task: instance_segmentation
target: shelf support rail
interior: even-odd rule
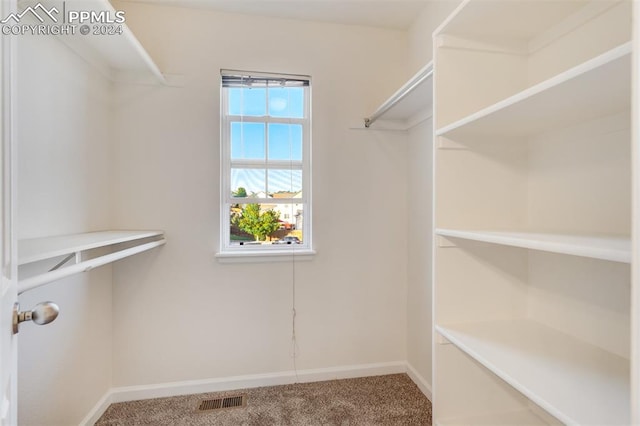
[[[139,245],[85,261],[76,264],[62,269],[54,269],[48,272],[18,281],[18,295],[25,292],[81,272],[87,272],[95,268],[151,249],[165,244],[167,239],[162,239]],[[64,263],[70,257],[68,256]]]
[[[427,79],[431,77],[433,73],[433,67],[431,62],[417,74],[385,102],[373,113],[368,117],[364,118],[364,124],[366,128],[370,128],[371,125],[390,109],[412,92],[413,90]]]

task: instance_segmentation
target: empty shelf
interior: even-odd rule
[[[557,1],[520,0],[507,2],[487,1],[463,1],[456,11],[444,22],[443,27],[438,33],[452,34],[463,37],[482,40],[483,37],[516,39],[527,42],[538,37],[579,11],[588,4],[589,0]]]
[[[20,240],[18,243],[18,264],[21,265],[73,253],[111,245],[126,242],[163,235],[163,231],[101,231],[95,232]]]
[[[549,252],[579,256],[624,263],[631,263],[631,242],[629,238],[619,237],[592,236],[518,232],[502,232],[470,230],[437,229],[436,234],[440,236],[458,238],[530,249]]]
[[[553,416],[567,424],[621,425],[630,423],[630,408],[629,360],[535,322],[526,320],[511,320],[474,323],[445,326],[436,326],[436,330],[450,342],[484,366]]]
[[[76,256],[75,264],[66,267],[58,268],[68,260],[65,259],[49,271],[25,279],[20,278],[18,284],[18,294],[67,277],[78,273],[85,272],[97,267],[164,245],[166,241],[162,231],[102,231],[80,234],[21,240],[18,244],[18,256],[20,265],[26,264],[67,255]],[[84,251],[139,240],[140,244],[84,261],[79,254]]]
[[[505,136],[510,137],[527,136],[549,130],[565,127],[589,120],[619,112],[630,107],[631,79],[631,56],[632,46],[630,42],[622,45],[554,77],[438,130],[435,134],[461,142],[474,136]]]
[[[115,23],[111,25],[94,26],[98,29],[102,28],[112,31],[117,28],[123,30],[118,32],[103,34],[96,34],[92,31],[85,35],[79,33],[62,35],[57,36],[61,41],[92,65],[108,78],[114,81],[119,81],[139,83],[166,83],[165,78],[153,60],[135,36],[126,23]],[[90,6],[92,12],[105,14],[113,19],[115,10],[108,0],[93,0],[88,4],[86,0],[41,0],[42,4],[48,8],[55,7],[59,12],[80,11],[86,10]]]

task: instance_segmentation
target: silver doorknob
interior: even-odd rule
[[[13,317],[13,331],[16,335],[19,331],[19,324],[26,321],[32,321],[38,325],[45,325],[51,323],[58,317],[59,311],[59,307],[55,303],[48,301],[37,304],[31,311],[20,311],[18,302],[14,304]]]

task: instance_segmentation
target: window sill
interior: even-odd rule
[[[231,252],[218,252],[215,256],[220,263],[255,263],[278,262],[286,262],[295,259],[295,261],[312,261],[317,251],[310,249],[301,249],[296,251],[288,250],[255,251]]]

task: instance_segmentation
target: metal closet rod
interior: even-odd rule
[[[364,119],[364,124],[366,128],[368,128],[390,109],[403,99],[409,94],[418,86],[433,74],[433,67],[431,63],[415,75],[412,79],[403,86],[373,113],[368,117]]]

